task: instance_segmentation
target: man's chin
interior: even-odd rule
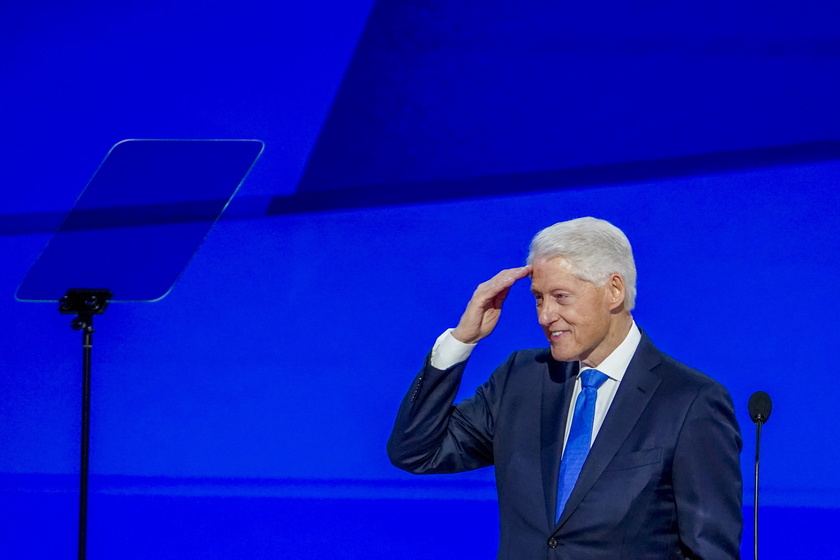
[[[551,347],[550,350],[552,358],[557,361],[564,362],[568,362],[579,361],[579,355],[574,354],[570,351],[555,347]]]

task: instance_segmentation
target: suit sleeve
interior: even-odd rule
[[[417,474],[450,473],[476,469],[493,464],[493,437],[500,396],[499,384],[504,376],[505,366],[500,367],[476,392],[474,396],[454,405],[466,361],[445,370],[440,370],[431,366],[427,356],[425,366],[415,379],[408,393],[401,403],[387,447],[389,458],[394,465],[404,470]]]
[[[718,383],[711,383],[702,388],[691,405],[677,443],[673,468],[673,480],[680,540],[684,547],[687,558],[709,560],[731,560],[740,558],[740,545],[742,526],[742,483],[739,457],[742,445],[740,433],[731,399],[727,391]]]

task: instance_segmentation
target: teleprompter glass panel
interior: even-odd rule
[[[69,289],[109,289],[113,294],[113,301],[156,301],[168,293],[215,222],[219,218],[263,150],[263,142],[256,140],[125,140],[113,146],[69,213],[19,287],[15,296],[22,301],[59,301]]]

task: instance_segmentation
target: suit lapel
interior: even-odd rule
[[[574,388],[574,381],[579,368],[577,363],[559,362],[549,358],[547,363],[548,367],[548,375],[544,375],[541,410],[541,467],[545,497],[548,527],[555,526],[555,507],[557,491],[559,468],[562,452],[569,407]]]
[[[654,392],[662,379],[650,370],[660,363],[660,355],[648,337],[644,334],[626,372],[582,469],[578,480],[569,498],[565,509],[558,524],[558,528],[564,524],[603,472],[631,431],[647,406]],[[554,485],[556,495],[556,481]]]

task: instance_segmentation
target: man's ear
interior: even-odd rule
[[[610,310],[612,311],[624,305],[626,297],[625,283],[621,275],[617,273],[613,273],[610,277],[607,283],[607,290],[609,298]]]

